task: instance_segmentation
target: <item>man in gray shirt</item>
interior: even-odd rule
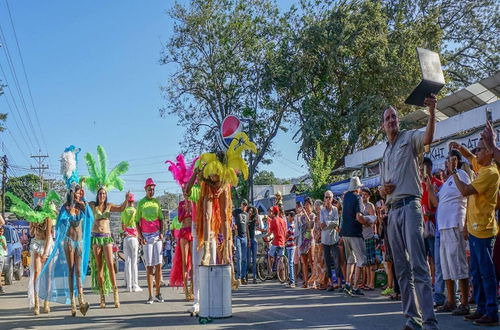
[[[387,233],[393,255],[396,276],[400,286],[401,292],[403,312],[406,319],[405,329],[420,329],[423,325],[424,329],[438,329],[437,320],[434,313],[431,283],[428,266],[426,261],[423,234],[423,220],[420,201],[422,194],[419,173],[419,166],[422,162],[424,149],[432,144],[435,127],[435,117],[436,97],[433,95],[425,99],[424,104],[429,108],[429,116],[425,132],[417,130],[406,130],[400,131],[398,113],[394,107],[389,107],[383,112],[382,125],[387,137],[387,144],[380,167],[380,176],[382,185],[379,189],[381,196],[385,198],[389,209]]]
[[[331,265],[333,261],[335,265],[335,270],[337,278],[341,277],[340,258],[338,243],[339,241],[339,234],[337,230],[339,226],[339,216],[337,207],[333,206],[333,193],[329,190],[324,193],[324,206],[321,210],[320,214],[321,242],[323,246],[325,262],[326,263],[329,286],[328,286],[327,291],[333,291],[332,274],[332,269]]]

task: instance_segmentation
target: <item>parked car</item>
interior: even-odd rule
[[[7,254],[5,257],[5,261],[4,266],[2,272],[5,277],[5,284],[12,284],[14,279],[17,280],[21,280],[22,274],[22,260],[21,256],[22,250],[22,245],[20,241],[18,233],[13,227],[9,225],[4,225],[4,235],[6,239],[7,245]]]

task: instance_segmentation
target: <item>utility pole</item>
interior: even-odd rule
[[[49,166],[43,164],[44,159],[50,157],[47,155],[31,155],[31,158],[33,158],[37,159],[38,162],[38,166],[36,167],[31,166],[31,169],[34,170],[38,170],[40,181],[40,187],[39,191],[42,192],[43,192],[43,171],[49,169]],[[40,154],[41,150],[39,150],[39,152]]]
[[[2,208],[1,213],[2,211],[2,216],[5,220],[5,195],[7,176],[7,169],[8,165],[7,161],[7,157],[5,154],[2,158],[3,167],[2,172],[2,191],[1,189],[2,195]]]

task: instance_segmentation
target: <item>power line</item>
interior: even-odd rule
[[[31,129],[40,150],[41,148],[38,138],[29,114],[21,89],[19,82],[11,56],[8,48],[8,44],[3,31],[2,25],[0,23],[0,33],[3,42],[2,47],[6,56],[14,83],[15,86],[24,111],[28,120],[28,123]],[[4,78],[6,79],[6,75]]]
[[[35,150],[33,143],[31,140],[30,135],[27,133],[29,132],[22,117],[14,97],[10,88],[8,88],[8,94],[12,99],[14,106],[14,107],[21,122],[23,129],[24,127],[24,132],[20,128],[17,120],[13,110],[12,109],[11,105],[8,100],[7,93],[5,96],[5,100],[9,109],[10,109],[10,113],[12,113],[16,126],[21,134],[25,142],[28,149],[33,148],[30,150]],[[5,72],[1,63],[0,64],[0,70],[3,74],[6,81],[7,83]],[[27,138],[27,140],[26,141],[25,134]]]
[[[13,32],[17,47],[23,70],[24,76],[26,81],[29,94],[34,113],[35,113],[35,117],[37,121],[40,132],[41,137],[46,149],[47,150],[48,150],[44,135],[40,123],[37,109],[35,106],[30,86],[23,59],[18,39],[13,20],[11,14],[10,7],[8,3],[8,0],[5,0],[10,20]]]
[[[20,152],[20,153],[29,163],[29,160],[23,150],[19,145],[17,142],[17,141],[11,131],[7,126],[6,129],[6,130],[11,137],[11,138],[16,146]]]

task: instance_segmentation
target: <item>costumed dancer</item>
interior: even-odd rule
[[[114,241],[111,235],[110,222],[110,212],[121,212],[125,210],[130,193],[126,193],[124,202],[119,206],[108,202],[107,195],[107,191],[115,188],[122,191],[124,182],[119,176],[126,172],[129,166],[127,162],[121,162],[112,169],[108,175],[107,170],[107,156],[102,146],[98,146],[97,151],[99,167],[90,153],[86,153],[85,158],[88,170],[90,176],[83,179],[88,189],[96,194],[96,201],[89,203],[93,212],[94,220],[91,242],[92,246],[91,263],[91,274],[92,278],[91,285],[93,291],[100,294],[100,308],[106,308],[105,296],[113,290],[114,296],[114,307],[119,309],[120,305],[115,271],[114,267],[112,246]]]
[[[145,185],[146,196],[138,202],[136,213],[136,220],[138,233],[140,242],[143,246],[144,260],[147,271],[147,278],[149,297],[146,304],[151,304],[155,301],[160,302],[164,302],[160,291],[161,287],[162,273],[161,267],[162,265],[162,242],[164,229],[163,228],[163,221],[164,217],[162,211],[160,202],[154,197],[155,187],[156,185],[152,178],[147,178]],[[156,295],[153,300],[153,274],[155,274]]]
[[[139,246],[137,229],[135,220],[136,212],[134,205],[135,199],[133,194],[130,194],[127,202],[127,206],[121,215],[122,229],[125,236],[123,243],[123,248],[125,256],[125,279],[127,291],[132,292],[138,292],[142,291],[138,284],[138,267],[137,263],[138,257],[138,248]]]
[[[65,149],[61,159],[61,169],[68,191],[65,204],[61,207],[56,224],[56,237],[54,248],[42,269],[39,279],[39,295],[42,299],[65,304],[71,304],[71,316],[76,316],[76,308],[75,295],[78,296],[80,312],[84,315],[88,312],[89,305],[84,298],[82,284],[84,282],[88,265],[90,249],[90,234],[93,223],[93,212],[83,198],[83,189],[78,183],[77,156],[80,151],[73,145]]]
[[[38,278],[43,265],[47,259],[53,247],[52,232],[53,221],[57,216],[57,212],[52,203],[55,202],[59,205],[61,202],[59,195],[54,191],[50,191],[44,201],[43,205],[39,205],[33,210],[31,207],[16,196],[9,192],[6,193],[6,197],[10,199],[13,204],[10,210],[18,216],[30,221],[30,236],[33,237],[30,244],[31,257],[30,270],[30,276],[28,290],[29,307],[34,309],[34,315],[39,315],[40,311],[38,291],[39,292]],[[49,300],[44,300],[44,313],[50,313]]]
[[[240,154],[246,150],[256,153],[256,147],[254,143],[250,142],[247,135],[243,132],[238,132],[232,141],[226,153],[222,152],[214,153],[206,153],[200,156],[198,180],[201,186],[200,199],[197,204],[197,229],[196,234],[198,238],[198,248],[202,248],[202,254],[201,265],[209,265],[211,257],[210,242],[221,234],[222,238],[221,246],[222,250],[222,264],[231,264],[232,272],[232,285],[233,289],[237,288],[238,283],[234,278],[234,266],[232,262],[232,235],[231,226],[232,214],[231,185],[235,186],[238,182],[237,171],[242,173],[245,180],[248,176],[248,167]]]
[[[176,157],[176,162],[165,161],[171,165],[167,168],[171,171],[174,178],[180,186],[183,192],[184,200],[179,202],[178,209],[178,219],[181,224],[181,226],[173,263],[172,270],[170,274],[170,287],[183,287],[186,296],[186,300],[191,301],[194,299],[193,292],[192,256],[192,243],[193,239],[192,232],[192,223],[196,218],[196,208],[191,197],[197,201],[195,196],[191,196],[192,186],[190,180],[194,181],[197,177],[193,175],[193,170],[197,159],[193,160],[190,166],[186,167],[184,156],[181,154]],[[187,286],[190,279],[191,285]]]

